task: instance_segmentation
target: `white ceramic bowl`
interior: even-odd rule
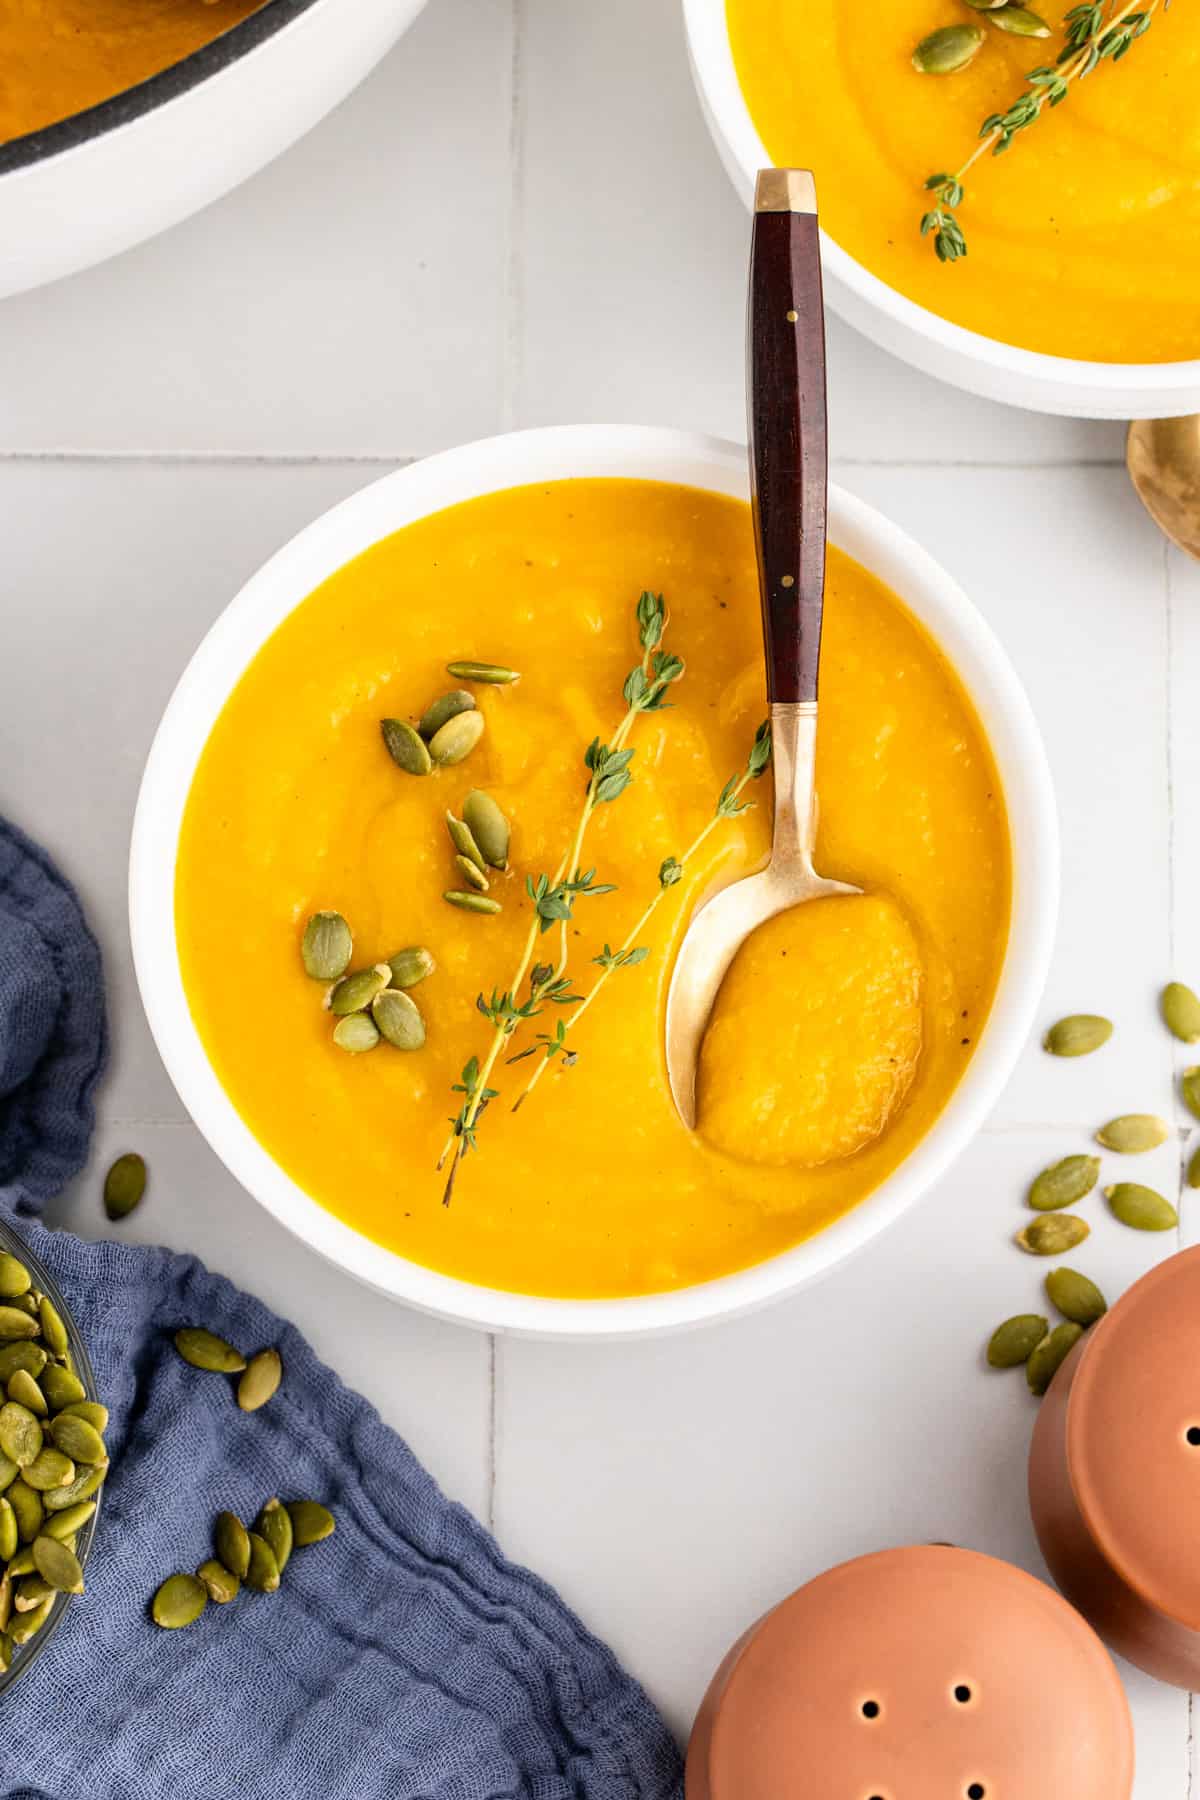
[[[1081,417],[1124,419],[1177,416],[1200,410],[1200,360],[1153,364],[1108,364],[1052,356],[1010,346],[948,322],[899,294],[821,233],[826,303],[867,337],[922,370],[986,398],[1043,411]],[[706,120],[726,171],[748,206],[752,202],[756,172],[772,162],[750,114],[738,80],[727,25],[726,0],[682,0],[692,72]]]
[[[16,293],[94,264],[185,218],[256,172],[322,118],[364,77],[419,14],[426,0],[268,0],[261,10],[192,55],[113,99],[31,134],[0,144],[0,296]]]
[[[185,1105],[215,1151],[253,1196],[312,1248],[377,1289],[438,1314],[485,1328],[575,1336],[625,1335],[690,1325],[757,1306],[826,1272],[897,1218],[942,1174],[991,1109],[1029,1032],[1052,948],[1058,889],[1057,833],[1051,784],[1037,727],[1020,683],[994,635],[959,588],[921,548],[872,509],[836,487],[830,491],[830,538],[897,591],[937,640],[965,683],[979,711],[999,766],[1012,822],[1015,888],[1010,942],[992,1013],[970,1065],[944,1112],[905,1162],[854,1210],[815,1237],[755,1267],[688,1289],[646,1297],[584,1301],[523,1296],[473,1285],[424,1268],[358,1234],[300,1189],[244,1125],[211,1067],[188,1010],[173,927],[175,863],[181,821],[197,760],[228,695],[264,641],[317,586],[359,553],[402,526],[462,500],[512,486],[571,477],[626,477],[675,482],[746,498],[747,453],[735,444],[677,432],[634,427],[585,426],[545,429],[499,437],[429,458],[372,484],[310,525],[270,560],[221,614],[189,664],[167,708],[149,755],[136,813],[131,851],[130,904],[134,956],[142,997],[159,1050]]]

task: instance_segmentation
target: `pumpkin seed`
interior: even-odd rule
[[[1001,1323],[993,1333],[987,1348],[987,1362],[993,1368],[1010,1368],[1023,1365],[1048,1331],[1048,1320],[1038,1315],[1017,1315]]]
[[[5,1300],[14,1299],[28,1292],[32,1284],[29,1271],[17,1257],[7,1252],[0,1252],[0,1298]]]
[[[430,705],[422,716],[417,727],[420,736],[428,742],[452,718],[476,708],[475,698],[469,691],[459,688],[442,695]]]
[[[1033,1209],[1040,1212],[1053,1211],[1075,1203],[1084,1198],[1096,1185],[1100,1168],[1100,1158],[1090,1155],[1077,1154],[1066,1157],[1041,1172],[1035,1179],[1029,1191],[1028,1202]]]
[[[278,1590],[280,1583],[280,1573],[275,1556],[269,1545],[258,1532],[252,1531],[248,1534],[249,1548],[249,1562],[245,1578],[246,1584],[257,1592],[270,1593]]]
[[[50,1363],[39,1376],[39,1384],[51,1408],[58,1412],[69,1406],[81,1402],[85,1399],[86,1390],[77,1376],[60,1364]]]
[[[144,1159],[137,1153],[129,1152],[118,1157],[108,1170],[103,1187],[103,1204],[106,1215],[113,1222],[130,1215],[143,1198],[147,1182],[147,1171]]]
[[[1036,1396],[1044,1395],[1057,1371],[1083,1334],[1083,1327],[1077,1323],[1069,1321],[1055,1327],[1034,1349],[1026,1366],[1027,1381],[1031,1392]]]
[[[0,1344],[0,1382],[6,1383],[16,1369],[21,1368],[26,1370],[36,1378],[40,1378],[49,1360],[47,1353],[41,1345],[25,1341]],[[52,1404],[53,1398],[48,1394]]]
[[[466,881],[469,887],[477,891],[486,892],[490,885],[486,876],[470,859],[461,855],[454,859],[459,872]]]
[[[510,828],[508,821],[495,800],[483,790],[471,790],[463,804],[464,818],[487,863],[501,872],[507,868]]]
[[[1184,1071],[1180,1083],[1181,1094],[1185,1104],[1194,1117],[1200,1118],[1200,1067],[1194,1066]]]
[[[42,1427],[37,1417],[27,1408],[15,1401],[7,1401],[0,1409],[0,1450],[23,1470],[31,1464],[42,1449],[43,1437]]]
[[[1123,1154],[1139,1154],[1161,1146],[1169,1135],[1169,1129],[1165,1121],[1155,1115],[1141,1114],[1128,1114],[1111,1120],[1096,1132],[1096,1141],[1109,1150]]]
[[[234,1575],[240,1579],[245,1579],[249,1566],[251,1545],[248,1534],[240,1519],[230,1511],[223,1511],[218,1514],[214,1528],[214,1544],[221,1563]]]
[[[1007,4],[998,9],[990,10],[990,22],[1005,32],[1029,38],[1044,38],[1051,35],[1051,29],[1044,19],[1030,9],[1018,4]]]
[[[1089,1278],[1063,1265],[1049,1273],[1046,1279],[1046,1291],[1052,1303],[1065,1318],[1086,1328],[1094,1323],[1107,1312],[1107,1303],[1098,1286]]]
[[[16,1612],[29,1612],[39,1606],[48,1598],[52,1598],[56,1590],[40,1575],[34,1574],[23,1577],[17,1584],[13,1591],[13,1605]]]
[[[190,1327],[177,1330],[174,1339],[175,1347],[186,1362],[198,1369],[229,1374],[242,1372],[246,1367],[246,1359],[228,1342],[205,1328]]]
[[[64,1540],[74,1539],[75,1535],[96,1511],[95,1501],[88,1501],[76,1504],[61,1511],[48,1513],[41,1526],[41,1532],[45,1535]]]
[[[1193,1189],[1200,1188],[1200,1146],[1193,1153],[1188,1163],[1186,1178],[1188,1187]]]
[[[40,1531],[45,1514],[43,1498],[25,1482],[23,1476],[9,1486],[6,1497],[16,1517],[19,1538],[22,1543],[30,1544]]]
[[[920,73],[928,75],[941,75],[960,71],[968,65],[978,53],[984,38],[983,29],[974,25],[961,24],[942,27],[930,33],[918,43],[911,59],[914,68]]]
[[[18,1370],[10,1377],[7,1387],[8,1398],[22,1405],[39,1417],[44,1418],[48,1415],[49,1408],[43,1392],[34,1378],[26,1370]]]
[[[31,1542],[18,1551],[17,1555],[10,1560],[7,1572],[13,1579],[34,1573],[35,1569],[32,1553]]]
[[[507,667],[471,660],[460,660],[446,664],[446,672],[457,680],[470,680],[487,685],[506,685],[520,680],[520,673]]]
[[[459,714],[442,725],[429,742],[428,753],[434,762],[442,766],[453,766],[465,759],[478,744],[485,732],[485,721],[482,713],[476,710]]]
[[[14,1297],[7,1303],[13,1308],[36,1320],[38,1319],[40,1296],[32,1289],[25,1293]]]
[[[100,1434],[88,1420],[75,1414],[63,1412],[56,1416],[50,1424],[49,1433],[57,1449],[76,1463],[93,1465],[107,1461],[104,1441]],[[74,1478],[73,1474],[52,1485],[65,1485]]]
[[[65,1325],[54,1305],[47,1295],[41,1294],[38,1303],[38,1312],[43,1343],[52,1354],[59,1357],[66,1356],[69,1350],[69,1340]]]
[[[296,1547],[305,1547],[328,1538],[335,1532],[335,1521],[333,1515],[321,1504],[311,1500],[299,1500],[287,1503],[287,1510],[291,1519]]]
[[[177,1573],[167,1578],[160,1586],[153,1597],[151,1612],[155,1623],[165,1629],[178,1629],[191,1625],[201,1616],[208,1602],[208,1592],[204,1582],[197,1577],[186,1573]]]
[[[43,1533],[35,1539],[32,1548],[33,1558],[38,1574],[53,1588],[66,1593],[80,1594],[84,1592],[83,1573],[77,1558],[64,1542]]]
[[[0,1493],[4,1492],[16,1478],[18,1473],[18,1466],[14,1461],[0,1452]]]
[[[97,1492],[106,1477],[108,1466],[107,1462],[80,1471],[72,1482],[60,1488],[49,1490],[42,1496],[46,1510],[51,1512],[64,1511],[87,1499]]]
[[[368,1009],[376,995],[389,985],[392,971],[387,963],[379,963],[346,976],[334,986],[329,1001],[329,1010],[338,1018]]]
[[[7,1563],[17,1552],[19,1540],[16,1516],[10,1502],[6,1499],[0,1496],[0,1563]]]
[[[1178,982],[1171,982],[1162,991],[1160,998],[1160,1007],[1163,1020],[1173,1035],[1182,1042],[1193,1043],[1200,1042],[1200,998],[1188,985]]]
[[[248,1412],[255,1411],[267,1402],[277,1390],[282,1378],[282,1364],[278,1349],[269,1348],[261,1351],[251,1358],[239,1381],[237,1391],[237,1401],[240,1408]]]
[[[256,1522],[256,1530],[272,1551],[281,1576],[293,1551],[294,1530],[290,1514],[277,1498],[272,1497],[263,1507]]]
[[[473,891],[450,890],[443,892],[443,899],[450,904],[462,910],[483,914],[497,914],[502,910],[500,902]]]
[[[23,1478],[29,1486],[39,1492],[43,1492],[67,1485],[76,1478],[77,1471],[75,1463],[70,1456],[54,1446],[44,1446],[37,1456],[23,1471]]]
[[[435,971],[436,964],[432,954],[423,946],[413,946],[400,950],[388,960],[391,971],[391,986],[398,989],[409,989],[428,977]]]
[[[432,766],[430,752],[418,731],[406,721],[385,718],[381,723],[381,730],[385,747],[396,765],[410,775],[425,776],[430,773]]]
[[[47,1599],[39,1607],[12,1620],[8,1635],[13,1645],[19,1647],[32,1640],[48,1619],[54,1604],[53,1599]]]
[[[341,1049],[353,1054],[369,1052],[379,1046],[380,1034],[372,1020],[366,1013],[357,1012],[340,1019],[332,1034],[334,1043]]]
[[[407,992],[397,989],[389,989],[376,997],[372,1007],[372,1015],[378,1030],[390,1045],[404,1051],[415,1051],[424,1044],[426,1035],[423,1017],[415,1002]]]
[[[1040,1256],[1055,1256],[1075,1247],[1089,1235],[1090,1228],[1086,1221],[1072,1214],[1049,1212],[1040,1215],[1023,1228],[1016,1236],[1015,1242],[1028,1253]]]
[[[337,981],[348,969],[353,949],[353,937],[346,920],[337,912],[325,911],[314,914],[307,922],[301,944],[301,955],[306,974],[312,979],[328,983]]]
[[[0,1305],[0,1339],[11,1340],[36,1338],[39,1334],[39,1323],[26,1312],[14,1305]]]
[[[1115,1217],[1123,1224],[1133,1229],[1145,1231],[1163,1231],[1175,1228],[1179,1223],[1176,1209],[1167,1199],[1149,1187],[1134,1183],[1120,1183],[1104,1189],[1104,1194]]]
[[[1006,4],[1006,0],[965,0],[965,4],[977,11],[990,11],[998,8]]]
[[[197,1571],[197,1579],[203,1584],[209,1599],[219,1604],[227,1604],[237,1597],[241,1584],[237,1576],[231,1573],[219,1560],[213,1558],[205,1561]]]
[[[1094,1053],[1112,1037],[1113,1028],[1110,1020],[1098,1015],[1081,1014],[1064,1017],[1050,1027],[1043,1040],[1043,1048],[1054,1056],[1073,1057]]]
[[[467,860],[481,873],[485,870],[485,859],[468,825],[447,809],[445,817],[448,832],[458,856]]]
[[[108,1408],[98,1402],[83,1400],[74,1402],[59,1410],[71,1415],[81,1417],[94,1427],[96,1431],[102,1434],[107,1428],[109,1420]]]

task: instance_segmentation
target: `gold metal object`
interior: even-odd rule
[[[787,212],[817,214],[817,202],[814,176],[809,170],[790,168],[772,168],[759,171],[757,178],[754,212]]]
[[[1129,425],[1126,446],[1126,461],[1133,486],[1150,516],[1171,541],[1194,557],[1200,558],[1200,414],[1175,418],[1135,421]]]

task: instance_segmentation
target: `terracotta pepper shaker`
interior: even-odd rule
[[[1134,1745],[1128,1707],[1114,1665],[1089,1625],[1047,1585],[1002,1561],[951,1546],[929,1545],[867,1555],[826,1572],[776,1607],[735,1645],[714,1677],[694,1725],[687,1761],[686,1800],[1065,1800],[1130,1800]]]
[[[1200,1687],[1200,1309],[1200,1248],[1173,1255],[1137,1282],[1080,1342],[1057,1374],[1040,1410],[1031,1448],[1029,1483],[1034,1524],[1045,1559],[1060,1587],[1114,1649],[1151,1674],[1184,1689]]]

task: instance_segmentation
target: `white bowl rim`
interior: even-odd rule
[[[1058,839],[1053,790],[1040,735],[1023,688],[994,633],[954,581],[910,538],[864,502],[830,485],[830,538],[882,576],[943,646],[981,713],[1007,794],[1013,843],[1014,889],[1009,945],[989,1020],[967,1070],[940,1116],[902,1164],[856,1207],[819,1233],[767,1261],[705,1283],[646,1296],[588,1300],[543,1297],[486,1288],[425,1268],[359,1234],[301,1189],[253,1136],[219,1083],[192,1020],[182,982],[174,929],[174,871],[180,824],[196,761],[230,691],[261,644],[318,583],[365,548],[411,521],[470,497],[518,485],[577,476],[616,476],[676,482],[746,498],[746,450],[725,440],[651,426],[587,425],[543,428],[486,439],[421,460],[371,483],[312,522],[264,564],[220,614],[194,654],[169,701],[149,753],[134,818],[129,871],[130,924],[136,974],[151,1030],[171,1078],[200,1132],[243,1187],[307,1245],[366,1284],[429,1312],[488,1330],[565,1337],[622,1337],[682,1328],[752,1310],[815,1279],[878,1235],[939,1178],[985,1120],[1028,1036],[1048,971],[1057,915]]]
[[[1200,359],[1153,363],[1105,363],[1062,357],[1006,344],[951,322],[906,297],[864,267],[823,230],[820,234],[824,266],[866,306],[885,314],[933,346],[1017,379],[1061,383],[1070,388],[1106,390],[1117,401],[1126,393],[1152,391],[1168,398],[1175,391],[1200,384]],[[727,26],[726,0],[682,0],[689,51],[694,73],[712,117],[751,190],[758,170],[773,163],[750,114],[737,74]]]

